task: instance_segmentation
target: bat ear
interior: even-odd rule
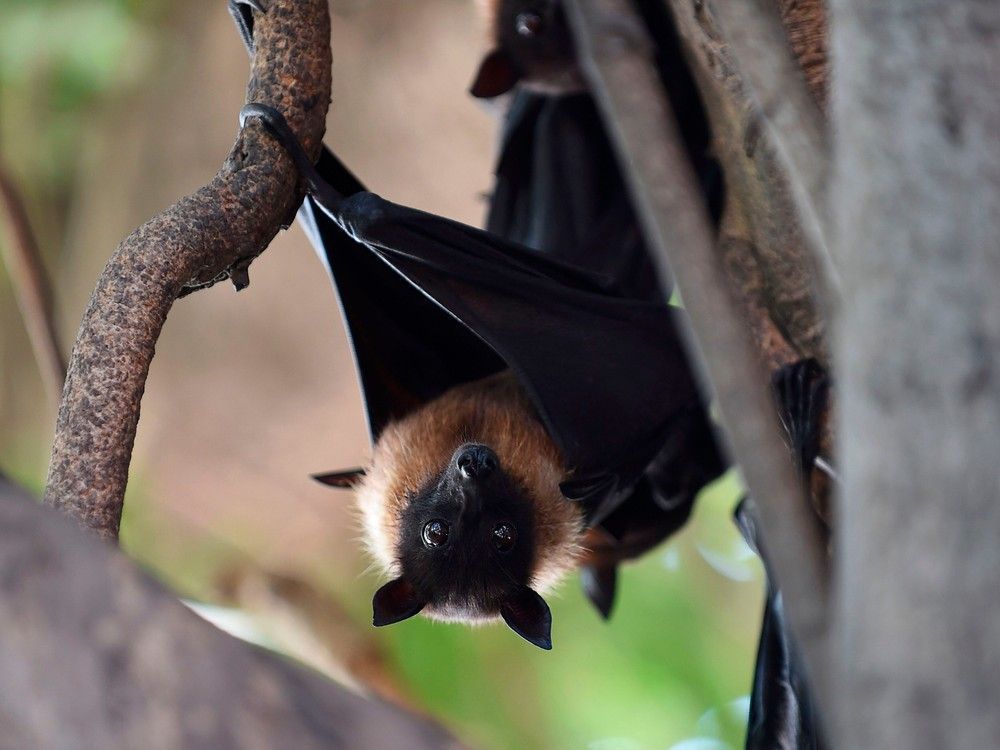
[[[393,624],[409,618],[419,613],[426,606],[426,601],[418,595],[413,586],[405,578],[400,577],[382,586],[375,594],[373,598],[373,624],[378,627]]]
[[[359,484],[366,473],[363,468],[355,468],[353,469],[321,474],[312,475],[313,479],[323,484],[337,488],[348,489],[354,488]]]
[[[602,567],[581,567],[581,581],[585,594],[605,620],[609,619],[613,607],[616,592],[617,576],[616,566],[610,565]]]
[[[516,633],[531,643],[545,650],[551,650],[551,625],[552,621],[550,609],[542,597],[529,587],[523,586],[517,594],[501,606],[500,614],[509,627]]]
[[[512,89],[520,77],[515,65],[509,54],[500,49],[494,49],[483,60],[470,90],[471,95],[477,98],[492,98],[505,93]]]

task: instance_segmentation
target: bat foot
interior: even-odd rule
[[[239,121],[243,128],[249,118],[258,118],[262,120],[271,134],[285,150],[293,161],[297,170],[305,181],[309,192],[333,217],[342,203],[342,197],[320,174],[281,112],[270,106],[259,103],[249,103],[240,110]]]
[[[237,27],[239,33],[248,51],[252,53],[254,48],[253,37],[253,11],[263,14],[267,11],[260,0],[228,0],[228,9]]]
[[[828,403],[830,380],[825,370],[815,359],[809,358],[792,363],[779,369],[772,378],[772,386],[782,424],[788,436],[789,442],[802,477],[808,477],[819,453],[820,434],[823,417]]]

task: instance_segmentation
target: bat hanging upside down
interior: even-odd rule
[[[559,486],[567,474],[558,451],[510,371],[455,387],[405,417],[388,425],[376,444],[368,470],[320,477],[321,481],[355,487],[368,547],[392,580],[379,589],[373,599],[374,625],[390,625],[421,612],[435,619],[480,622],[501,618],[517,633],[536,646],[551,649],[551,614],[540,594],[549,590],[576,564],[584,527],[582,510],[563,496]]]
[[[586,594],[606,618],[614,601],[616,564],[642,554],[685,522],[695,493],[725,468],[681,340],[685,316],[661,299],[637,299],[612,278],[554,258],[491,233],[391,203],[371,193],[325,147],[314,164],[279,111],[256,102],[242,109],[241,120],[260,119],[293,159],[308,191],[299,218],[333,276],[354,351],[375,449],[369,471],[339,472],[318,478],[329,485],[356,486],[368,543],[391,580],[374,594],[374,625],[387,625],[422,613],[438,619],[478,622],[501,619],[530,643],[551,649],[551,613],[541,596],[579,563]],[[537,19],[526,9],[512,16],[520,39],[563,28],[552,2]],[[241,0],[230,1],[245,42],[252,50],[252,13]],[[522,80],[547,78],[524,60],[517,66]]]

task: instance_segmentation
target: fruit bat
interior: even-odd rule
[[[363,190],[356,178],[326,149],[314,167],[277,111],[258,105],[248,105],[242,117],[261,117],[293,157],[310,190],[300,217],[330,267],[352,341],[375,450],[368,473],[339,472],[326,480],[339,486],[359,482],[358,492],[370,544],[393,579],[374,596],[375,624],[389,624],[420,612],[446,619],[478,620],[500,618],[534,644],[549,647],[550,614],[539,594],[572,565],[585,528],[601,524],[645,486],[647,470],[670,442],[669,436],[702,402],[679,338],[684,314],[660,301],[637,300],[620,291],[613,280],[561,262],[483,231],[389,202]]]
[[[575,46],[562,3],[558,0],[479,0],[486,14],[492,48],[482,60],[470,89],[473,96],[484,99],[495,98],[518,88],[513,113],[526,98],[525,94],[543,94],[554,96],[581,94],[589,101],[586,81],[577,59]],[[707,208],[715,224],[720,220],[725,195],[721,167],[711,151],[711,132],[698,89],[683,56],[680,40],[670,12],[661,0],[635,0],[635,4],[655,44],[653,54],[656,68],[668,98],[693,170],[700,180]],[[580,143],[565,144],[557,140],[543,144],[567,154],[580,155]],[[633,252],[620,252],[613,243],[604,255],[633,257]],[[602,130],[594,144],[599,151],[607,138],[597,120],[590,120]],[[571,176],[580,162],[570,165],[567,161],[560,174],[566,178]],[[551,206],[543,206],[535,214],[542,217]],[[603,173],[617,177],[617,167]],[[577,265],[580,261],[575,255],[568,261]],[[628,201],[622,185],[621,198]],[[508,120],[516,123],[520,118],[514,116]],[[571,182],[564,180],[564,184],[572,190]],[[605,154],[612,156],[608,146]]]
[[[375,624],[388,624],[424,611],[446,619],[503,619],[519,634],[542,648],[551,647],[551,614],[539,593],[565,572],[581,540],[590,547],[583,581],[598,607],[609,608],[616,563],[649,549],[682,524],[690,511],[690,491],[725,468],[676,338],[680,314],[629,300],[627,274],[585,273],[531,255],[518,244],[390,203],[365,192],[354,176],[325,148],[315,170],[276,111],[253,105],[243,114],[264,117],[293,156],[312,190],[300,216],[334,277],[351,334],[376,450],[371,471],[352,470],[320,476],[325,483],[348,487],[365,480],[360,499],[374,552],[395,576],[373,598]],[[754,686],[748,747],[774,747],[785,736],[819,748],[815,716],[775,587],[770,585]],[[804,467],[816,450],[807,427],[825,397],[825,385],[808,364],[783,372],[775,384],[793,448]],[[495,197],[490,228],[516,234],[539,218],[529,210],[504,214]],[[235,0],[230,5],[247,45],[252,46],[252,14]],[[506,187],[517,204],[517,181]],[[650,411],[636,414],[635,404],[647,404]],[[601,399],[615,392],[610,408]],[[587,450],[601,442],[605,452]]]

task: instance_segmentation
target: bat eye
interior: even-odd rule
[[[425,546],[429,548],[437,548],[447,543],[449,536],[450,528],[448,523],[442,520],[434,519],[425,524],[422,533],[422,539]]]
[[[516,27],[517,33],[521,36],[530,38],[536,36],[542,32],[544,28],[544,22],[541,16],[535,12],[524,12],[517,15],[516,20]]]
[[[510,523],[500,523],[494,528],[493,533],[494,544],[499,552],[510,552],[515,545],[517,538],[516,530]]]

